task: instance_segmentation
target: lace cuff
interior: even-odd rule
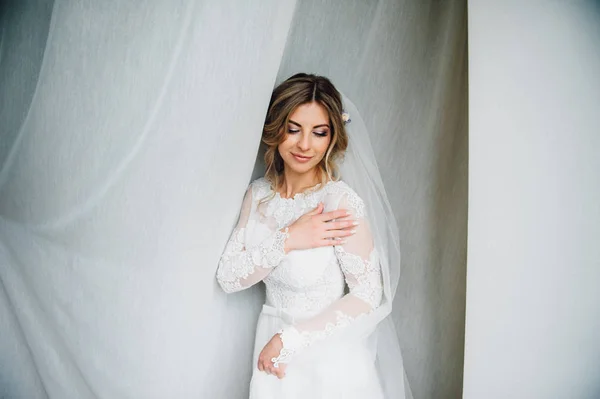
[[[279,367],[279,363],[289,363],[292,358],[299,348],[306,346],[302,334],[294,327],[292,326],[281,330],[278,333],[282,342],[283,346],[278,356],[271,359],[275,368]]]
[[[258,245],[250,248],[245,248],[244,243],[245,228],[234,232],[219,262],[219,266],[217,274],[217,279],[224,291],[229,292],[234,292],[248,287],[262,280],[266,275],[264,271],[269,270],[277,266],[283,259],[286,255],[284,250],[285,242],[289,236],[287,227],[284,231],[278,230],[271,236]]]
[[[288,363],[291,359],[296,351],[295,346],[302,346],[301,339],[302,339],[299,333],[295,328],[291,327],[289,331],[281,330],[278,333],[282,342],[283,346],[278,356],[271,359],[275,368],[278,368],[280,363]]]
[[[336,321],[327,323],[324,329],[312,331],[299,331],[295,326],[290,326],[279,331],[280,336],[283,346],[278,357],[270,359],[274,363],[274,367],[278,367],[279,363],[289,363],[295,354],[299,351],[310,346],[315,342],[323,340],[332,335],[338,330],[344,328],[353,322],[354,318],[340,311],[336,311]]]

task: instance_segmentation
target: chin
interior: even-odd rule
[[[315,171],[315,166],[302,167],[292,166],[288,166],[290,170],[297,174],[304,174]]]

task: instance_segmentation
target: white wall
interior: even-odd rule
[[[469,2],[469,80],[470,124],[469,221],[464,399],[517,398],[600,398],[600,3],[577,1],[530,1],[526,2],[479,0]]]

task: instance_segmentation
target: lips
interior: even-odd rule
[[[312,157],[300,155],[299,154],[291,153],[292,155],[296,160],[297,161],[303,163],[310,161],[312,158]]]

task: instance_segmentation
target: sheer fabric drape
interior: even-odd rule
[[[294,11],[295,1],[242,2],[238,1],[153,1],[141,7],[138,1],[102,1],[10,2],[2,8],[1,102],[0,203],[0,398],[141,398],[246,397],[255,318],[247,308],[259,310],[260,294],[256,291],[228,299],[215,284],[214,274],[220,252],[237,215],[240,198],[250,177],[266,109]],[[224,319],[249,329],[235,332],[211,328]],[[14,80],[26,82],[29,97],[11,101],[21,88]],[[39,75],[29,68],[30,59],[39,69]],[[217,375],[222,384],[211,384]]]
[[[115,398],[191,397],[242,398],[247,396],[255,321],[263,298],[259,288],[227,297],[217,286],[213,276],[252,174],[260,174],[260,161],[253,172],[266,106],[274,83],[298,71],[326,74],[358,105],[368,125],[386,188],[401,226],[405,265],[394,316],[407,356],[407,372],[416,398],[456,396],[460,389],[462,357],[463,233],[462,214],[466,196],[465,158],[466,142],[460,126],[461,101],[448,101],[463,76],[461,49],[464,2],[354,1],[226,1],[156,0],[141,8],[138,1],[10,1],[2,3],[0,56],[0,397]],[[242,330],[210,328],[236,322]],[[456,112],[443,112],[450,102]],[[435,230],[443,222],[452,227]],[[454,314],[450,320],[437,314]]]

